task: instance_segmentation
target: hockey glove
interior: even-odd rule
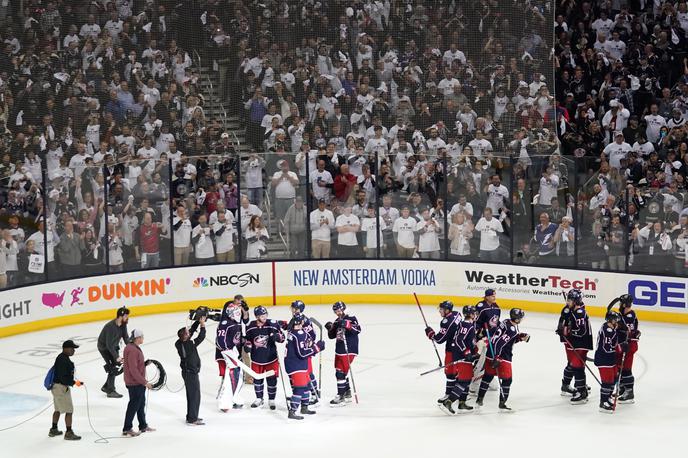
[[[284,320],[279,320],[278,323],[279,327],[284,330],[287,330],[288,326],[288,322]]]
[[[243,310],[247,312],[249,311],[249,307],[247,303],[243,300],[241,302],[241,306]]]
[[[530,338],[530,337],[528,334],[524,333],[520,333],[519,336],[519,340],[524,342],[528,342]]]
[[[342,320],[340,324],[341,327],[347,330],[351,329],[352,325],[351,321],[349,320]]]
[[[624,353],[626,353],[628,352],[629,346],[627,342],[620,344],[621,351]]]
[[[433,339],[435,335],[435,334],[434,330],[430,327],[426,327],[425,330],[426,335],[429,339]]]
[[[479,359],[479,355],[477,354],[467,354],[464,359],[466,362],[473,363],[473,362],[478,360]]]
[[[321,340],[316,344],[317,352],[320,352],[324,350],[325,348],[325,342]]]
[[[641,331],[637,330],[636,330],[631,333],[631,337],[637,339],[641,336]]]
[[[325,328],[329,331],[333,328],[333,324],[332,322],[328,322],[325,324]]]

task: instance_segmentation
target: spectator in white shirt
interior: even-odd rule
[[[662,116],[658,114],[659,107],[656,103],[652,103],[650,107],[650,114],[645,116],[644,119],[646,123],[646,136],[648,140],[653,143],[657,143],[660,139],[660,132],[661,128],[666,126],[666,119]]]
[[[551,165],[548,165],[542,175],[540,182],[538,205],[542,207],[550,207],[552,197],[557,197],[558,194],[559,178],[553,171]],[[539,210],[537,213],[541,213]]]
[[[243,174],[242,179],[242,188],[245,186],[248,197],[250,202],[258,207],[262,207],[263,195],[263,177],[262,172],[266,163],[265,159],[254,151],[253,150],[248,159],[242,163],[242,170]]]
[[[79,35],[84,39],[89,38],[93,39],[94,41],[97,40],[101,32],[101,28],[95,21],[95,16],[91,14],[88,15],[87,23],[83,24],[81,27]]]
[[[240,215],[241,227],[243,233],[248,226],[252,216],[262,216],[262,210],[255,205],[250,202],[247,196],[241,196],[240,211]]]
[[[267,248],[265,243],[269,238],[268,232],[262,223],[261,216],[253,215],[250,220],[247,229],[244,234],[244,237],[247,241],[246,259],[251,260],[263,258],[267,256]]]
[[[614,137],[614,141],[606,146],[603,151],[609,162],[610,167],[616,168],[618,171],[621,167],[621,160],[627,158],[628,154],[632,149],[630,145],[625,140],[622,132],[615,132]]]
[[[376,210],[375,204],[369,204],[367,208],[367,213],[361,220],[361,230],[364,234],[365,240],[363,245],[363,249],[366,258],[375,258],[377,255],[378,242],[380,245],[381,254],[384,249],[382,237],[382,231],[387,228],[385,221],[380,217],[380,228],[378,229]]]
[[[498,262],[500,257],[500,244],[499,233],[503,232],[502,222],[492,216],[492,210],[489,208],[484,208],[483,217],[481,217],[474,229],[480,232],[480,259],[484,261]]]
[[[327,203],[332,199],[332,191],[334,182],[332,176],[329,171],[325,170],[325,160],[317,160],[317,169],[310,172],[309,180],[311,184],[312,194],[315,203],[322,199]]]
[[[473,216],[474,212],[472,203],[468,202],[467,201],[465,194],[460,194],[458,203],[452,206],[449,215],[450,221],[454,221],[454,215],[461,213],[470,220]]]
[[[448,237],[450,241],[450,259],[459,260],[465,260],[471,253],[469,240],[473,237],[474,226],[469,216],[467,216],[465,212],[458,212],[453,215],[449,228]]]
[[[173,218],[174,257],[174,266],[189,265],[189,258],[191,250],[191,235],[192,227],[191,222],[186,213],[186,209],[182,204],[177,207],[176,215]]]
[[[415,228],[419,235],[418,244],[418,253],[421,258],[426,259],[440,259],[440,246],[439,239],[443,229],[436,219],[431,216],[429,209],[426,208],[421,211],[421,219],[417,224]]]
[[[610,110],[606,112],[602,119],[602,126],[605,130],[607,134],[607,141],[610,141],[612,133],[616,131],[623,131],[628,125],[628,121],[631,115],[629,110],[624,107],[622,103],[617,100],[611,100],[609,104]]]
[[[234,217],[232,213],[225,210],[217,210],[217,219],[214,223],[212,228],[216,244],[216,261],[219,263],[235,262],[234,245],[234,233],[235,233],[233,225],[234,221]]]
[[[335,224],[335,228],[338,234],[337,243],[337,253],[339,257],[348,258],[355,258],[360,256],[357,234],[360,229],[361,225],[359,218],[352,213],[352,208],[350,204],[346,204],[343,209],[343,213],[336,218]]]
[[[289,170],[289,162],[283,159],[280,164],[280,170],[274,173],[272,180],[272,185],[275,195],[275,213],[278,220],[283,220],[289,207],[293,204],[299,182],[298,176],[293,172]]]
[[[473,154],[476,158],[481,159],[485,156],[489,154],[493,151],[493,147],[490,141],[484,138],[484,133],[477,129],[475,138],[469,142],[468,146],[472,147]]]
[[[486,205],[492,210],[493,214],[499,214],[502,208],[506,208],[509,197],[509,193],[507,187],[502,184],[499,175],[495,174],[491,178],[492,182],[487,187],[487,201]]]
[[[402,208],[401,215],[393,223],[392,229],[395,239],[397,254],[400,258],[412,258],[415,252],[416,247],[415,238],[415,232],[417,224],[416,219],[410,216],[410,211],[409,207],[405,206]]]
[[[330,257],[331,243],[331,232],[335,227],[335,219],[333,214],[330,210],[326,208],[326,202],[323,198],[318,201],[318,208],[312,211],[309,219],[311,231],[312,248],[311,259],[326,259]]]
[[[212,239],[213,235],[212,229],[207,223],[207,218],[205,214],[201,214],[198,219],[198,224],[193,229],[191,235],[194,246],[195,259],[197,263],[202,264],[209,263],[215,257],[215,253]]]

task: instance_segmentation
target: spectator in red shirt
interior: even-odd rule
[[[343,164],[340,168],[340,174],[335,177],[334,180],[333,189],[336,200],[341,206],[346,203],[353,204],[353,192],[356,186],[357,181],[357,177],[349,172],[349,164]]]
[[[160,257],[160,234],[167,232],[160,223],[153,223],[151,212],[146,212],[143,217],[143,224],[139,227],[137,232],[138,242],[135,246],[136,256],[137,261],[141,261],[141,269],[154,268],[159,267]]]

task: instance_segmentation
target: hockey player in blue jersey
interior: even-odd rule
[[[473,367],[472,362],[478,357],[475,342],[475,330],[474,319],[476,315],[476,310],[474,306],[467,305],[462,308],[463,320],[459,322],[454,333],[452,349],[452,365],[455,369],[456,377],[456,381],[447,399],[443,400],[439,408],[450,414],[456,413],[453,407],[453,403],[458,400],[458,411],[461,413],[473,411],[473,407],[466,404],[467,396],[473,373]]]
[[[288,418],[302,421],[303,417],[296,412],[300,405],[301,407],[300,414],[305,415],[315,414],[316,413],[308,409],[308,401],[310,396],[309,387],[309,380],[308,361],[310,357],[325,349],[325,343],[322,341],[315,343],[303,328],[305,322],[305,318],[302,314],[298,313],[293,316],[291,323],[291,327],[288,332],[284,363],[285,363],[285,369],[290,378],[292,389],[292,395],[289,410]]]
[[[567,301],[565,309],[561,313],[559,325],[557,331],[565,345],[567,357],[567,363],[562,380],[561,395],[572,395],[571,404],[582,404],[587,402],[588,392],[586,381],[585,364],[587,353],[593,349],[592,334],[589,318],[584,305],[582,292],[578,289],[572,289],[566,294]],[[573,391],[569,386],[571,375],[575,381]]]
[[[642,331],[638,330],[639,323],[635,312],[632,308],[633,302],[633,297],[627,293],[617,298],[608,307],[608,311],[616,302],[620,302],[619,309],[620,320],[617,330],[619,334],[619,341],[622,351],[618,356],[617,364],[620,366],[621,374],[618,402],[623,404],[634,403],[634,377],[632,371],[634,356],[638,349],[638,342]]]
[[[437,343],[445,345],[444,371],[446,379],[444,396],[436,401],[440,404],[447,400],[454,387],[457,374],[457,366],[451,364],[454,360],[452,350],[455,332],[461,320],[461,315],[453,310],[454,304],[450,301],[446,300],[438,305],[438,312],[442,318],[439,331],[435,332],[430,326],[426,327],[425,332],[427,337]]]
[[[311,321],[304,313],[305,307],[305,303],[299,299],[291,303],[291,311],[293,316],[296,316],[297,314],[301,314],[304,321],[302,327],[302,328],[310,337],[313,342],[317,341],[317,336],[313,325]],[[320,390],[315,376],[313,370],[311,357],[308,359],[309,389],[311,393],[310,402],[311,405],[317,404],[320,398]],[[280,322],[284,330],[285,329],[291,329],[293,322],[293,317],[292,318],[289,323]]]
[[[483,300],[476,304],[476,312],[475,325],[476,339],[479,357],[474,367],[473,380],[469,391],[475,392],[480,385],[485,369],[485,360],[488,346],[486,330],[489,330],[490,334],[493,334],[498,326],[501,314],[501,310],[496,301],[496,291],[492,288],[488,288],[485,292]]]
[[[275,410],[275,399],[277,388],[277,376],[279,372],[279,362],[276,343],[283,343],[285,338],[277,321],[268,319],[267,307],[259,306],[254,309],[255,319],[247,325],[244,348],[251,358],[251,369],[258,374],[263,374],[273,369],[275,375],[267,378],[268,405],[271,410]],[[257,398],[251,405],[252,409],[263,405],[264,379],[254,379],[254,390]]]
[[[528,334],[520,332],[518,327],[525,315],[524,311],[518,308],[511,308],[510,317],[500,323],[496,330],[485,330],[490,340],[488,347],[484,373],[475,405],[482,406],[484,397],[491,381],[497,375],[500,382],[499,408],[501,412],[509,412],[513,410],[506,405],[510,392],[510,388],[512,381],[512,370],[511,366],[513,355],[513,345],[518,342],[528,342],[530,338]]]
[[[330,339],[336,339],[335,352],[335,359],[334,363],[337,382],[337,396],[329,402],[333,406],[340,406],[345,404],[351,402],[351,391],[348,376],[351,364],[358,354],[359,346],[359,335],[361,331],[361,327],[356,317],[346,313],[346,306],[344,302],[339,301],[332,305],[333,312],[338,316],[334,322],[329,322],[325,324]]]
[[[617,372],[617,352],[621,352],[618,339],[619,335],[617,330],[621,317],[617,312],[610,311],[606,313],[605,322],[598,332],[594,363],[598,368],[600,375],[601,382],[599,408],[601,412],[608,413],[613,413],[613,406],[611,398]]]
[[[240,353],[242,345],[242,310],[241,305],[229,300],[224,306],[220,322],[216,332],[216,359],[222,379],[222,383],[218,394],[219,408],[225,412],[232,408],[242,408],[238,394],[243,384],[243,378],[237,362],[240,358]]]

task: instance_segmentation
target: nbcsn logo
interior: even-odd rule
[[[197,277],[199,278],[194,279],[192,286],[195,288],[202,287],[208,287],[209,283],[208,279],[201,277]]]

